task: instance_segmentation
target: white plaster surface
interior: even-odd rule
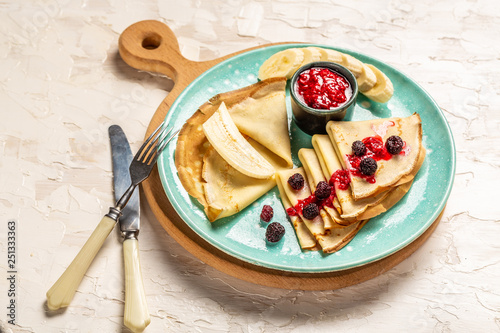
[[[146,332],[432,332],[500,332],[500,206],[497,199],[500,175],[500,45],[500,4],[497,0],[421,1],[390,0],[380,1],[295,0],[277,1],[176,1],[58,0],[0,1],[0,310],[0,332],[127,332],[123,325],[124,290],[122,249],[119,234],[113,231],[83,280],[69,308],[50,314],[44,307],[46,292],[75,256],[113,200],[111,164],[107,129],[110,124],[121,124],[129,138],[133,151],[138,150],[151,116],[174,85],[168,78],[138,71],[125,64],[117,53],[118,36],[128,26],[143,19],[156,19],[167,23],[178,37],[183,55],[193,60],[207,60],[261,44],[291,40],[334,45],[370,54],[402,70],[429,91],[443,110],[452,129],[457,149],[457,170],[454,187],[438,229],[416,253],[390,271],[364,283],[339,290],[315,292],[267,288],[230,277],[197,260],[164,231],[143,199],[140,242],[142,271],[152,321]],[[16,325],[7,324],[7,220],[17,220],[17,300]]]

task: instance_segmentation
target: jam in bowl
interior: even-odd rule
[[[290,90],[291,102],[294,120],[300,129],[309,135],[326,133],[326,125],[329,120],[342,120],[348,112],[352,112],[354,108],[358,90],[357,82],[354,76],[347,68],[332,62],[314,62],[300,67],[291,79]]]

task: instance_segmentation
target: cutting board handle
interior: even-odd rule
[[[206,70],[210,68],[216,63],[220,62],[220,59],[209,61],[200,62],[188,60],[182,56],[177,38],[171,29],[165,24],[161,22],[153,20],[147,20],[138,22],[130,26],[120,35],[119,42],[119,51],[122,58],[126,63],[133,67],[141,70],[160,73],[166,75],[172,79],[176,85],[180,85],[184,87]]]
[[[229,55],[208,61],[199,62],[189,60],[182,56],[177,38],[171,29],[165,24],[161,22],[153,20],[147,20],[138,22],[130,26],[121,33],[119,40],[119,53],[123,60],[130,66],[140,70],[160,73],[166,75],[174,81],[174,86],[160,105],[157,110],[158,120],[150,123],[147,133],[151,133],[153,127],[158,125],[163,119],[178,95],[195,79],[204,72],[232,55]]]

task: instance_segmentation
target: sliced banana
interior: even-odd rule
[[[318,48],[314,47],[307,47],[302,49],[304,56],[304,58],[302,63],[300,67],[310,63],[313,62],[319,61],[321,58],[321,53]]]
[[[326,49],[318,47],[309,47],[315,49],[320,53],[320,57],[319,61],[329,61],[328,58],[329,56],[328,49]]]
[[[350,55],[342,53],[342,61],[341,65],[345,67],[351,71],[356,78],[360,77],[362,75],[363,69],[363,63]]]
[[[262,65],[259,70],[258,78],[262,80],[273,77],[286,77],[289,79],[301,65],[304,60],[304,52],[299,48],[291,48],[276,53],[266,60]]]
[[[361,75],[357,78],[358,88],[361,93],[363,93],[373,88],[375,85],[377,81],[376,75],[374,73],[371,68],[369,68],[366,64],[362,64],[362,71]]]
[[[335,50],[327,49],[326,50],[326,51],[328,55],[327,61],[333,62],[339,64],[341,64],[343,60],[342,53],[339,52]]]
[[[289,80],[299,67],[315,61],[327,61],[336,63],[342,65],[350,70],[356,78],[359,91],[372,100],[383,103],[389,100],[393,94],[393,86],[391,81],[379,70],[373,66],[365,64],[351,55],[339,52],[335,50],[316,47],[306,47],[302,48],[292,48],[281,51],[273,55],[265,61],[259,70],[259,79],[263,80],[272,77],[285,77]]]
[[[230,116],[230,115],[223,101],[218,109],[202,126],[204,133],[210,143],[226,162],[240,172],[250,177],[261,179],[267,179],[272,177],[275,173],[274,167],[256,151],[242,135],[237,128]]]
[[[382,103],[386,103],[393,96],[394,90],[393,85],[389,78],[382,72],[374,66],[370,64],[365,65],[370,68],[376,76],[377,81],[374,87],[367,91],[362,94],[376,102]]]

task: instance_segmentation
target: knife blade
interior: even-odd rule
[[[108,130],[111,145],[113,172],[113,181],[115,202],[119,200],[131,184],[129,169],[133,156],[126,136],[121,127],[117,125],[111,125]],[[122,215],[119,219],[120,229],[122,233],[132,230],[138,232],[140,227],[140,206],[139,191],[134,191],[129,201],[122,211]]]
[[[135,190],[123,211],[119,219],[120,229],[124,238],[123,244],[123,248],[125,275],[125,293],[124,324],[134,332],[141,332],[150,324],[150,317],[146,300],[140,267],[138,242],[137,238],[139,233],[140,225],[140,211],[139,192]],[[109,127],[109,135],[111,144],[113,168],[113,178],[115,197],[117,202],[131,185],[131,181],[129,168],[133,158],[129,144],[124,132],[118,125],[113,125]]]

